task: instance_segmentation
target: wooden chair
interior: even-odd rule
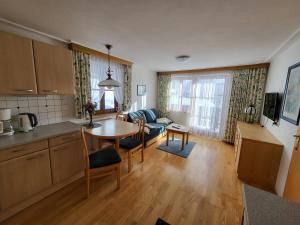
[[[113,173],[116,174],[117,182],[117,189],[121,188],[120,187],[120,170],[121,158],[118,153],[114,148],[110,147],[103,149],[89,155],[89,151],[87,145],[84,128],[81,128],[81,133],[84,146],[83,148],[83,152],[85,160],[85,168],[86,186],[86,190],[87,198],[89,197],[90,191],[90,180],[93,179],[105,176]]]
[[[118,112],[116,115],[116,120],[127,121],[128,117],[127,114],[121,113],[123,112]]]
[[[140,152],[141,154],[141,162],[145,161],[144,160],[144,134],[145,122],[143,118],[137,118],[132,122],[136,123],[139,128],[139,129],[138,133],[130,137],[125,138],[120,140],[120,147],[128,152],[128,172],[130,172],[132,168],[132,159],[134,155],[135,154]]]

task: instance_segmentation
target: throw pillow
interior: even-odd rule
[[[157,123],[168,124],[172,123],[172,120],[171,120],[167,118],[159,118],[155,121],[157,121]]]

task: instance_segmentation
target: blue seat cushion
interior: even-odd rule
[[[142,143],[142,141],[131,137],[126,137],[128,138],[121,139],[120,142],[120,147],[124,149],[128,150],[132,149],[136,147]]]
[[[165,131],[165,127],[169,125],[161,123],[160,123],[147,123],[150,125],[154,127],[155,128],[151,128],[153,129],[156,128],[160,130],[160,133],[163,133]]]
[[[154,109],[146,109],[148,110],[143,110],[144,113],[146,118],[147,123],[155,123],[157,118],[156,110],[155,112]]]
[[[98,151],[89,155],[90,167],[91,168],[97,168],[106,166],[118,163],[122,162],[121,161],[121,159],[119,155],[115,149],[111,147],[105,149],[104,150]]]
[[[146,118],[146,117],[143,111],[141,110],[139,110],[135,112],[129,112],[128,115],[128,122],[133,122],[134,120],[135,119],[141,117],[146,121],[147,121]]]
[[[156,137],[160,134],[160,129],[158,128],[153,128],[149,130],[151,131],[150,132],[149,134],[145,133],[144,136],[144,141],[146,142]]]

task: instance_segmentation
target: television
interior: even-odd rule
[[[281,97],[279,93],[266,93],[265,96],[264,102],[263,115],[275,122],[276,122],[279,120],[281,105]]]

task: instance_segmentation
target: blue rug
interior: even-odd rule
[[[189,141],[187,145],[185,145],[183,150],[181,150],[182,142],[181,140],[177,139],[173,140],[175,141],[169,140],[168,146],[166,146],[166,141],[162,143],[162,144],[157,147],[160,150],[165,151],[169,153],[177,155],[181,157],[187,158],[191,152],[196,143],[194,142]]]

